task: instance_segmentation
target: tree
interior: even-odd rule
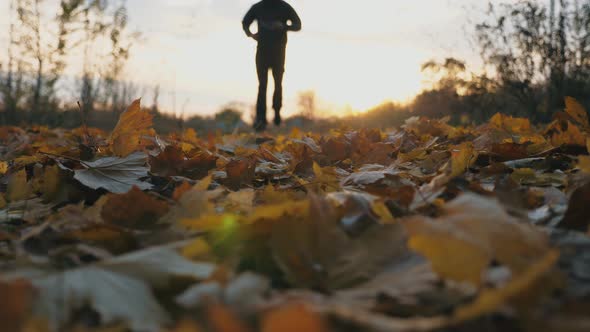
[[[5,66],[0,65],[0,94],[3,104],[3,116],[1,120],[4,124],[9,123],[15,123],[17,120],[17,110],[23,96],[24,63],[22,59],[16,56],[18,52],[18,41],[17,31],[15,25],[14,16],[16,5],[15,0],[11,0],[10,5],[9,19],[10,21],[8,35],[9,33],[9,41],[7,49],[7,62]]]
[[[488,19],[476,26],[476,34],[484,61],[494,74],[507,98],[512,98],[522,106],[521,115],[529,115],[538,120],[546,121],[553,112],[563,106],[563,100],[565,96],[583,97],[583,92],[589,85],[590,64],[587,59],[590,54],[590,1],[551,0],[549,4],[532,0],[524,0],[516,2],[509,2],[496,6],[489,4]]]
[[[314,90],[307,90],[309,91],[298,92],[298,104],[300,111],[301,115],[309,119],[314,119],[317,107],[316,102],[316,96]]]
[[[227,107],[215,115],[215,120],[217,127],[223,130],[223,131],[230,132],[236,129],[242,121],[242,113],[233,108]]]

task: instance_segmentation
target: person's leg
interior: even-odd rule
[[[257,73],[259,84],[257,100],[256,109],[256,117],[254,125],[254,129],[258,131],[263,131],[266,127],[267,122],[266,117],[266,105],[267,97],[268,73],[269,67],[265,56],[263,51],[259,49],[256,56],[256,61]]]
[[[283,88],[282,86],[284,74],[285,58],[285,46],[281,46],[276,52],[272,70],[275,88],[273,96],[273,109],[275,112],[274,124],[278,126],[281,124],[281,118],[280,113],[282,106]]]

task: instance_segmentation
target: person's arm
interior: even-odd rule
[[[287,5],[289,9],[289,13],[288,20],[292,23],[287,25],[287,31],[292,31],[297,32],[295,31],[300,31],[302,27],[302,23],[300,18],[297,13],[291,6],[287,4]]]
[[[256,39],[257,35],[252,33],[250,29],[251,26],[256,18],[255,12],[255,8],[253,6],[246,14],[242,22],[243,29],[248,38],[249,37]]]

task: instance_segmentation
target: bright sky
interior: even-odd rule
[[[468,14],[474,7],[484,5],[482,0],[289,0],[290,4],[299,12],[303,22],[303,31],[290,34],[284,87],[287,113],[295,111],[297,92],[313,89],[326,108],[362,110],[389,99],[404,101],[421,91],[423,77],[419,70],[422,63],[431,58],[452,55],[476,62],[477,58],[464,34]],[[184,108],[186,112],[213,113],[226,103],[234,101],[254,104],[257,86],[254,62],[255,42],[245,37],[241,29],[241,18],[255,1],[247,0],[129,0],[131,23],[144,33],[144,43],[135,50],[133,60],[134,76],[143,82],[160,83],[165,90],[176,91],[176,109],[178,113]],[[173,108],[173,94],[168,94],[160,98],[167,108]]]
[[[290,34],[284,87],[285,95],[285,111],[289,114],[296,113],[296,96],[299,91],[315,90],[323,108],[342,113],[346,110],[362,111],[385,100],[406,101],[419,92],[423,86],[420,65],[429,59],[456,56],[477,64],[478,58],[465,33],[469,27],[468,16],[487,2],[478,0],[288,0],[290,4],[298,11],[303,22],[303,31]],[[131,26],[143,33],[143,42],[134,49],[127,77],[149,87],[161,84],[161,105],[168,111],[205,114],[212,114],[231,101],[253,105],[256,99],[257,83],[254,61],[255,42],[245,37],[241,28],[241,19],[250,6],[256,2],[252,0],[128,0]],[[0,12],[0,28],[6,31],[6,20],[3,8]],[[143,95],[146,101],[152,100],[149,90]],[[0,0],[7,9],[9,0]],[[4,44],[6,36],[1,35],[0,44]]]

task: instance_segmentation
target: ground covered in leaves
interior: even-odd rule
[[[282,136],[243,134],[200,137],[190,130],[163,138],[153,131],[151,115],[141,109],[138,100],[130,106],[110,134],[84,127],[71,131],[42,128],[0,128],[0,319],[4,331],[80,331],[263,332],[423,331],[590,331],[590,126],[587,113],[574,99],[568,99],[566,111],[556,114],[554,122],[545,126],[498,114],[485,125],[474,127],[452,127],[443,120],[412,118],[400,130],[339,130],[322,134],[297,132]]]

